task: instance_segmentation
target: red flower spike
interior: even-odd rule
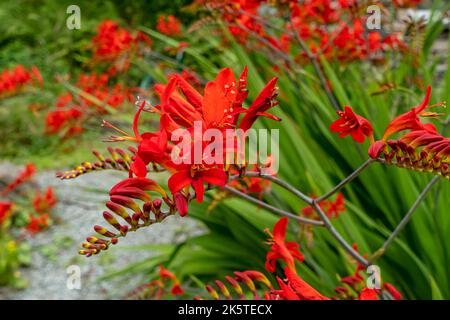
[[[422,124],[420,120],[419,116],[426,117],[434,117],[440,114],[433,112],[426,112],[425,109],[430,108],[437,106],[441,106],[444,104],[439,104],[430,106],[428,105],[430,100],[431,90],[431,86],[428,86],[425,98],[420,105],[414,108],[410,111],[396,117],[387,127],[382,140],[386,140],[390,136],[395,133],[406,130],[422,130],[427,131],[431,133],[437,133],[435,126],[432,124]]]

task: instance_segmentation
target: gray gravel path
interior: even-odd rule
[[[122,268],[133,262],[140,261],[153,255],[151,251],[122,250],[123,247],[136,245],[174,243],[201,232],[201,228],[196,221],[187,218],[171,217],[162,223],[129,235],[107,251],[99,255],[87,258],[78,255],[79,244],[83,241],[85,237],[93,234],[92,227],[96,224],[103,224],[102,212],[107,198],[109,188],[125,177],[120,172],[107,171],[89,174],[70,181],[60,181],[54,177],[54,172],[39,173],[34,180],[40,187],[52,186],[55,190],[59,200],[58,204],[54,211],[60,222],[46,231],[38,234],[30,239],[32,247],[32,265],[21,270],[22,275],[30,281],[27,288],[23,290],[14,290],[7,288],[0,288],[0,299],[117,299],[143,282],[143,275],[122,277],[104,281],[97,281],[101,276]],[[81,272],[81,290],[69,290],[66,285],[68,277],[67,268],[71,265],[79,265]],[[17,172],[18,168],[8,163],[2,163],[0,167],[0,178],[13,175]]]

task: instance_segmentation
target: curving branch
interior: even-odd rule
[[[367,260],[348,243],[342,236],[334,227],[323,210],[318,204],[315,199],[312,206],[319,215],[324,223],[326,228],[348,253],[360,263],[365,266],[368,267],[371,263]]]
[[[351,174],[343,180],[337,185],[335,187],[325,194],[317,198],[316,201],[320,203],[322,201],[328,198],[340,190],[347,184],[349,183],[362,173],[368,166],[376,161],[376,159],[369,158],[371,159],[366,160],[362,165]]]
[[[385,253],[387,249],[393,242],[397,237],[401,231],[409,221],[414,213],[422,202],[427,194],[436,183],[440,181],[440,176],[435,176],[427,185],[422,191],[410,209],[397,226],[382,246],[382,247],[375,252],[370,259],[371,262],[375,261]]]
[[[268,210],[278,214],[286,216],[299,222],[303,224],[319,226],[324,226],[324,223],[321,221],[301,217],[295,214],[278,208],[270,205],[251,196],[235,188],[229,186],[225,186],[224,189],[231,193],[257,205]]]
[[[368,266],[372,263],[368,261],[351,246],[334,227],[328,218],[326,214],[319,205],[320,201],[320,198],[316,199],[309,197],[288,183],[272,175],[265,175],[259,172],[247,172],[240,175],[235,175],[230,177],[231,180],[235,180],[242,176],[253,177],[259,177],[271,181],[289,191],[308,204],[317,212],[321,219],[323,224],[331,234],[351,256],[364,266]],[[350,179],[346,178],[339,185],[338,183],[339,188],[334,188],[333,194],[338,191],[338,190],[351,181],[373,162],[369,160],[354,172],[358,174],[352,174]],[[247,200],[253,201],[254,197],[252,200],[248,199]]]

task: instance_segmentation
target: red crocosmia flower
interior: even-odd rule
[[[45,195],[42,195],[40,191],[37,191],[35,196],[33,200],[33,205],[36,212],[37,213],[41,214],[48,213],[48,211],[56,205],[57,200],[51,187],[48,187],[46,191]]]
[[[157,133],[145,133],[139,136],[139,142],[137,151],[132,164],[131,165],[131,170],[136,176],[141,177],[145,177],[147,173],[147,165],[150,163],[158,163],[164,167],[168,167],[171,162],[167,152],[166,153],[167,145],[167,135],[164,129]]]
[[[28,88],[28,86],[35,86],[36,83],[42,87],[43,80],[41,75],[38,69],[34,65],[30,70],[21,65],[17,65],[17,66],[11,69],[7,69],[3,70],[0,74],[0,98],[10,96],[21,92]]]
[[[275,224],[272,235],[267,229],[266,232],[270,235],[270,239],[268,240],[268,244],[271,244],[271,251],[268,252],[266,256],[266,270],[273,273],[276,269],[276,261],[279,259],[283,260],[286,264],[288,268],[295,272],[296,269],[295,264],[295,260],[303,262],[304,258],[302,254],[300,253],[298,244],[294,242],[285,242],[286,231],[288,220],[286,217],[279,219],[279,221]]]
[[[368,288],[364,288],[360,293],[358,299],[359,300],[379,300],[377,292],[377,290]]]
[[[110,20],[105,20],[99,24],[96,36],[92,39],[92,43],[94,48],[94,53],[96,57],[100,59],[111,60],[115,59],[119,55],[124,52],[129,50],[133,44],[133,36],[124,29],[119,27],[118,24]]]
[[[189,128],[193,126],[194,121],[202,121],[204,129],[214,128],[223,129],[236,127],[237,115],[243,112],[242,103],[247,96],[246,83],[247,69],[245,68],[237,84],[232,70],[228,67],[220,71],[215,80],[208,83],[205,88],[203,96],[184,79],[178,75],[174,75],[166,86],[157,86],[155,89],[160,93],[162,110],[169,119],[165,119],[170,129],[167,131],[180,127]],[[180,95],[180,91],[184,96]]]
[[[48,228],[49,222],[49,216],[48,214],[44,214],[37,216],[37,217],[31,214],[29,216],[29,221],[25,228],[29,231],[33,233],[37,233],[43,230],[44,229]]]
[[[13,204],[12,202],[0,202],[0,227],[2,226],[9,217],[11,213],[12,212]]]
[[[337,111],[337,113],[340,117],[339,119],[333,122],[330,126],[331,131],[339,133],[339,137],[344,137],[348,135],[352,136],[353,140],[359,143],[364,143],[366,136],[373,142],[373,130],[372,126],[368,120],[363,117],[358,115],[354,113],[351,107],[345,105],[344,111]]]
[[[260,93],[250,106],[239,124],[239,128],[247,131],[253,124],[259,116],[267,117],[273,120],[280,121],[281,119],[273,115],[266,112],[269,109],[279,104],[274,100],[278,94],[277,90],[276,85],[278,78],[272,78],[267,84]]]
[[[63,110],[59,110],[49,111],[47,114],[45,123],[46,129],[46,134],[55,134],[61,131],[62,129],[67,127],[69,131],[73,127],[74,127],[77,120],[81,118],[83,114],[80,110],[74,109],[65,109]]]
[[[168,15],[170,16],[159,16],[156,28],[160,33],[171,36],[177,36],[181,34],[181,22],[177,18],[172,15]]]
[[[424,110],[439,106],[445,106],[445,103],[440,103],[432,105],[429,105],[431,91],[431,87],[428,86],[425,98],[418,106],[407,112],[396,117],[387,127],[382,140],[373,143],[369,149],[369,156],[376,159],[388,150],[386,142],[387,138],[392,135],[401,131],[410,130],[410,132],[404,135],[400,140],[415,147],[426,146],[425,151],[432,151],[433,153],[448,154],[447,146],[445,142],[445,138],[438,134],[435,126],[431,123],[425,124],[422,123],[420,117],[435,117],[441,114]]]
[[[421,123],[419,116],[426,117],[434,117],[439,115],[438,113],[425,111],[425,109],[430,108],[437,106],[441,106],[444,104],[438,104],[430,106],[428,105],[430,100],[431,90],[431,86],[428,86],[425,98],[420,105],[414,108],[410,111],[403,114],[395,118],[388,126],[383,137],[384,142],[389,136],[395,133],[406,130],[423,130],[428,131],[431,133],[436,133],[437,131],[433,124],[425,124]]]
[[[206,128],[217,128],[232,127],[235,123],[236,115],[244,111],[241,107],[243,101],[239,97],[239,92],[233,72],[229,67],[221,70],[214,81],[208,83],[205,88],[205,93],[203,99],[202,109],[203,113],[203,118]]]
[[[222,187],[226,184],[227,180],[227,176],[225,172],[221,169],[213,168],[208,169],[201,166],[192,165],[185,165],[183,169],[175,173],[169,178],[168,182],[168,186],[173,195],[174,194],[191,185],[195,191],[196,195],[196,199],[199,203],[203,201],[204,189],[204,183],[206,183]]]
[[[147,46],[152,45],[152,40],[147,36],[141,32],[137,32],[133,35],[125,29],[120,27],[117,23],[110,20],[104,20],[99,25],[97,29],[97,33],[92,40],[92,45],[93,57],[92,61],[94,64],[106,62],[110,67],[107,72],[109,75],[113,75],[119,72],[127,71],[131,61],[131,57],[137,56],[140,54],[139,49],[141,43]]]

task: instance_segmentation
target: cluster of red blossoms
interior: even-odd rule
[[[48,187],[44,195],[42,195],[40,190],[36,190],[34,197],[32,201],[34,211],[28,214],[28,222],[25,229],[33,233],[36,233],[48,227],[51,219],[49,215],[52,209],[56,204],[57,200],[51,187]],[[0,194],[5,197],[20,186],[29,181],[33,177],[36,172],[34,165],[30,163],[25,166],[25,167],[12,182],[8,184]],[[0,202],[0,226],[10,217],[16,207],[12,201]]]
[[[215,5],[222,14],[222,19],[228,23],[230,32],[240,43],[247,44],[251,38],[262,39],[266,42],[270,43],[273,47],[286,53],[290,53],[291,49],[300,47],[296,43],[299,39],[304,42],[313,55],[321,54],[328,59],[335,59],[341,62],[347,62],[365,59],[378,60],[383,59],[383,53],[389,50],[404,50],[408,47],[401,40],[399,34],[392,34],[384,36],[378,31],[367,32],[364,27],[367,18],[365,9],[369,4],[365,5],[353,0],[341,0],[337,1],[327,0],[283,1],[275,1],[228,0],[218,1]],[[289,19],[285,24],[283,33],[276,37],[268,22],[270,18],[263,15],[273,15],[274,8],[280,17],[289,15]],[[308,57],[306,52],[301,52],[296,58],[301,61]]]
[[[147,45],[152,45],[151,39],[141,32],[137,32],[133,35],[125,29],[120,27],[117,23],[110,20],[105,20],[99,24],[96,35],[92,40],[92,46],[94,55],[93,60],[94,63],[104,62],[113,63],[112,67],[110,68],[109,73],[111,74],[128,70],[128,69],[132,56],[138,54],[139,44],[143,43]]]
[[[43,83],[42,77],[38,69],[34,66],[28,69],[21,65],[17,65],[14,69],[7,69],[3,70],[0,74],[0,99],[6,97],[14,95],[24,91],[27,87],[32,86],[38,86],[42,87]]]
[[[346,106],[344,111],[337,111],[340,118],[333,123],[330,127],[331,131],[338,132],[342,138],[347,135],[351,135],[356,142],[363,143],[367,136],[371,143],[368,153],[371,158],[381,160],[387,163],[417,171],[434,173],[450,180],[449,162],[450,156],[450,139],[439,134],[435,126],[431,123],[422,123],[421,117],[436,117],[442,114],[426,110],[432,108],[445,106],[445,103],[438,103],[433,105],[429,105],[431,93],[431,87],[428,87],[425,98],[420,104],[409,111],[398,116],[389,123],[381,140],[375,141],[373,133],[373,128],[370,122],[365,118],[354,113],[350,107]],[[399,139],[393,140],[388,140],[389,137],[400,132],[404,134]]]
[[[81,250],[81,254],[90,255],[98,253],[112,243],[117,243],[117,238],[125,235],[129,231],[157,222],[176,212],[183,216],[187,214],[189,201],[194,198],[199,202],[203,202],[205,185],[222,187],[227,183],[230,170],[237,169],[239,173],[245,171],[245,165],[233,168],[234,164],[227,162],[227,155],[230,151],[236,154],[237,150],[227,150],[229,142],[224,140],[215,144],[214,150],[202,149],[201,159],[197,159],[196,150],[199,144],[204,147],[193,129],[198,125],[203,132],[212,128],[227,137],[227,131],[240,130],[245,133],[261,115],[276,120],[281,120],[266,111],[278,104],[275,100],[277,95],[276,78],[271,79],[248,108],[244,108],[243,104],[248,94],[247,85],[247,67],[237,80],[231,69],[227,68],[220,71],[215,80],[206,84],[203,94],[198,91],[179,75],[172,75],[167,84],[159,84],[154,87],[160,98],[160,104],[154,106],[145,101],[139,102],[139,107],[133,122],[133,134],[131,135],[107,123],[104,124],[117,130],[121,135],[111,137],[111,141],[131,141],[137,144],[130,166],[130,177],[113,187],[110,192],[110,202],[106,205],[114,214],[122,217],[129,225],[121,225],[110,212],[105,212],[104,217],[119,233],[111,232],[100,226],[95,227],[96,232],[111,239],[107,241],[88,242],[83,245],[86,250]],[[138,126],[140,117],[143,112],[159,115],[159,131],[140,133]],[[147,173],[156,167],[169,171],[170,177],[167,183],[171,197],[155,182],[147,178]],[[190,150],[178,150],[179,137],[173,134],[178,129],[190,136]],[[157,192],[163,198],[152,201],[148,191]],[[143,210],[134,199],[144,201]],[[130,216],[125,208],[131,209],[134,214]],[[164,203],[169,211],[161,208]],[[150,218],[151,212],[156,218]],[[190,193],[193,188],[195,196]],[[236,146],[235,140],[231,145]],[[216,159],[219,154],[222,158]]]
[[[116,109],[127,102],[133,101],[133,90],[119,84],[112,86],[109,85],[110,78],[108,74],[81,74],[75,86],[79,93],[66,92],[59,96],[55,103],[56,109],[48,112],[46,118],[46,133],[51,134],[62,133],[66,137],[81,133],[83,129],[82,123],[91,116],[107,114],[112,109]]]
[[[269,237],[268,243],[271,247],[266,257],[266,271],[276,275],[277,263],[280,261],[284,263],[283,271],[284,277],[276,276],[277,284],[272,284],[268,278],[261,272],[253,270],[234,273],[235,277],[225,276],[226,283],[219,280],[215,280],[215,285],[207,285],[206,289],[212,298],[217,300],[222,299],[247,299],[248,297],[240,284],[244,284],[250,291],[254,299],[277,300],[328,300],[332,299],[347,300],[377,300],[381,297],[397,300],[401,300],[402,296],[396,288],[390,283],[384,283],[378,288],[370,288],[365,286],[366,280],[362,273],[366,268],[358,263],[354,275],[341,278],[341,285],[335,288],[336,296],[328,297],[322,294],[301,278],[297,271],[296,265],[296,261],[303,262],[304,258],[299,249],[299,245],[295,242],[286,241],[286,232],[288,220],[285,216],[279,220],[275,225],[272,233],[268,231]],[[258,282],[260,290],[256,287]],[[200,296],[195,299],[202,299]]]
[[[159,17],[157,22],[156,29],[161,33],[170,36],[177,36],[181,35],[182,31],[181,26],[181,22],[177,18],[172,15],[168,15],[170,16],[161,16]]]

